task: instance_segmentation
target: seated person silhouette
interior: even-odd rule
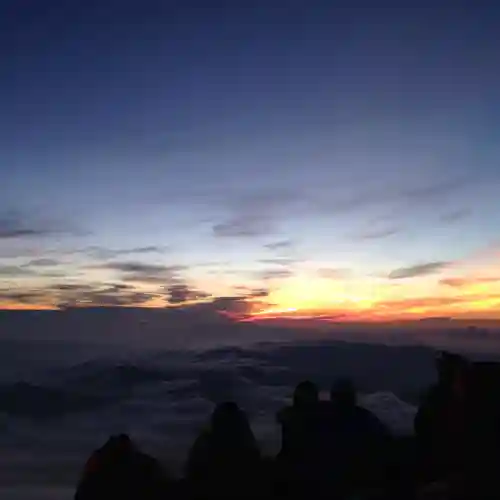
[[[116,498],[122,500],[133,500],[138,499],[153,500],[164,498],[168,494],[170,481],[157,460],[139,451],[132,442],[128,435],[123,434],[116,436],[111,436],[103,446],[93,452],[86,464],[74,498],[78,500],[106,500],[110,498]]]
[[[303,381],[297,385],[293,397],[293,404],[280,410],[277,415],[277,420],[281,427],[282,440],[281,449],[277,457],[277,478],[279,491],[286,496],[291,494],[296,497],[307,496],[310,484],[318,482],[322,476],[323,466],[321,424],[321,418],[318,390],[315,384],[310,381]]]
[[[492,361],[467,362],[467,369],[462,368],[457,374],[454,384],[453,399],[449,407],[448,452],[448,472],[446,480],[453,494],[460,498],[500,498],[500,488],[498,477],[500,466],[500,364]]]
[[[308,460],[318,444],[317,434],[319,421],[319,396],[317,387],[312,381],[303,381],[297,385],[293,395],[293,402],[292,406],[287,406],[280,410],[277,415],[277,421],[281,425],[282,435],[282,439],[281,450],[279,454],[279,458],[296,461]]]
[[[328,433],[327,444],[331,446],[330,463],[335,471],[335,475],[340,482],[339,488],[349,489],[358,488],[369,488],[382,480],[385,455],[390,439],[390,432],[373,413],[357,404],[357,392],[352,382],[348,379],[343,378],[336,381],[330,392],[330,406],[328,411],[331,429]]]
[[[467,369],[467,361],[459,355],[441,351],[436,359],[436,366],[438,374],[437,383],[430,387],[423,397],[414,421],[415,434],[420,463],[424,480],[436,479],[447,475],[455,454],[452,450],[457,446],[457,433],[463,413],[460,409]]]
[[[254,497],[259,495],[256,490],[260,484],[260,452],[246,415],[234,402],[226,402],[217,406],[212,415],[209,428],[202,432],[193,445],[190,451],[186,468],[187,480],[193,496],[197,498],[230,498]]]

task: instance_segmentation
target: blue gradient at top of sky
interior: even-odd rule
[[[2,2],[0,20],[1,77],[0,82],[0,213],[35,213],[62,221],[83,235],[62,237],[68,247],[96,244],[117,249],[147,245],[170,245],[174,262],[196,263],[214,259],[248,264],[267,255],[263,244],[291,239],[302,259],[336,263],[349,261],[368,269],[456,259],[497,240],[500,226],[499,106],[500,71],[498,67],[498,10],[456,1],[452,7],[345,7],[340,2],[272,1],[260,2],[46,1]],[[253,236],[218,237],[217,225],[233,221],[265,226]]]

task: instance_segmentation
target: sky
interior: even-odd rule
[[[29,309],[87,306],[181,307],[200,302],[239,318],[312,317],[365,321],[431,317],[500,318],[500,130],[499,9],[469,2],[435,2],[433,6],[364,7],[353,2],[318,1],[135,1],[11,0],[0,5],[0,308]]]

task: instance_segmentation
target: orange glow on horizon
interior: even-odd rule
[[[48,305],[38,304],[30,305],[32,304],[27,304],[7,302],[0,302],[0,310],[16,310],[20,311],[25,310],[57,310],[58,308],[54,306]]]
[[[135,290],[152,295],[147,302],[126,305],[133,307],[158,308],[189,306],[200,303],[210,303],[213,299],[215,312],[219,296],[240,302],[234,310],[219,311],[220,313],[239,321],[264,321],[272,319],[317,319],[323,321],[348,322],[352,321],[377,322],[407,320],[416,320],[429,317],[436,317],[500,319],[500,275],[497,256],[492,262],[463,261],[440,273],[412,277],[405,279],[390,279],[381,275],[349,276],[334,278],[319,277],[313,272],[298,274],[292,277],[273,281],[267,294],[252,294],[252,288],[248,286],[248,296],[239,298],[237,285],[232,290],[219,290],[222,294],[215,294],[210,283],[194,283],[193,289],[212,292],[203,299],[172,305],[166,303],[165,294],[143,285]],[[23,310],[44,310],[57,309],[57,295],[44,298],[44,304],[29,305],[4,301],[0,303],[0,309]],[[95,307],[101,304],[89,302],[78,306],[85,307]],[[256,282],[253,290],[260,290]]]

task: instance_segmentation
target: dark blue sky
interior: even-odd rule
[[[348,268],[366,277],[414,265],[460,261],[497,243],[500,229],[499,103],[500,73],[497,62],[500,45],[498,10],[467,2],[454,2],[453,7],[354,7],[352,2],[260,1],[237,2],[97,1],[3,1],[0,14],[0,176],[0,239],[4,287],[39,287],[56,278],[102,281],[121,278],[89,256],[89,248],[113,249],[121,259],[150,265],[183,266],[182,278],[218,294],[238,283],[260,284],[327,269]],[[51,276],[15,275],[34,256],[57,260]],[[276,266],[275,258],[288,259],[289,266]],[[159,251],[125,252],[157,246]]]

